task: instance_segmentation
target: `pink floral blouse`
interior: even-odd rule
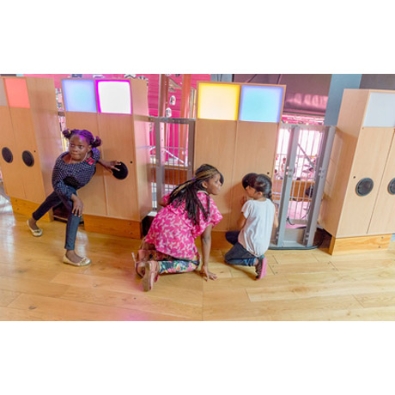
[[[205,220],[203,214],[200,213],[199,223],[195,226],[185,213],[185,203],[176,208],[171,204],[164,207],[158,212],[152,223],[148,233],[145,238],[145,242],[154,244],[157,251],[161,252],[176,258],[192,260],[198,253],[195,243],[195,239],[203,233],[207,226],[212,225],[214,226],[220,222],[222,217],[213,199],[203,191],[198,191],[197,195],[204,208],[207,208],[207,197],[209,198],[210,204],[210,212],[207,220]],[[163,200],[167,203],[169,195],[166,195]]]

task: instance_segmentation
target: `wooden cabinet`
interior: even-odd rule
[[[395,233],[395,195],[389,193],[388,188],[389,183],[395,176],[395,153],[394,144],[395,108],[395,91],[359,90],[348,89],[344,91],[335,138],[333,145],[319,221],[324,228],[340,243],[341,239],[353,237],[365,237],[368,241],[370,236],[380,236],[389,241],[389,234]]]
[[[52,79],[27,77],[1,77],[0,82],[0,141],[1,153],[0,162],[5,190],[11,201],[14,211],[30,216],[52,190],[52,184],[51,179],[53,166],[56,159],[62,151],[61,138],[56,100],[54,83]],[[8,161],[2,153],[8,151],[12,153],[12,161]],[[52,220],[52,211],[45,216],[44,220]]]

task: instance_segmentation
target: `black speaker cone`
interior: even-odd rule
[[[120,180],[121,180],[125,179],[128,175],[128,169],[126,165],[122,162],[119,163],[121,164],[114,166],[118,169],[119,169],[118,171],[114,169],[112,171],[114,177]]]
[[[359,196],[365,196],[369,194],[372,191],[374,184],[373,180],[370,178],[363,178],[357,183],[356,188],[356,194]]]
[[[10,149],[6,147],[5,146],[2,150],[2,156],[5,161],[5,162],[10,163],[13,161],[13,155]]]
[[[23,151],[22,155],[22,159],[26,166],[31,167],[34,165],[34,158],[30,151]]]

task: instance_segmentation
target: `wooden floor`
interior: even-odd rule
[[[93,263],[87,267],[78,268],[62,264],[65,224],[59,221],[39,223],[44,231],[43,237],[33,238],[26,225],[26,217],[19,214],[14,214],[7,199],[0,196],[0,232],[1,236],[0,277],[0,321],[238,321],[344,321],[361,320],[387,321],[395,320],[395,249],[392,242],[389,249],[384,251],[334,256],[328,254],[326,240],[320,248],[309,250],[269,250],[267,254],[269,266],[267,276],[260,281],[255,281],[253,268],[231,267],[222,262],[226,248],[213,250],[211,256],[211,270],[219,275],[217,280],[206,282],[196,273],[161,276],[151,292],[143,292],[141,281],[135,274],[130,253],[136,251],[141,241],[86,232],[81,225],[77,241],[78,252],[91,258]]]

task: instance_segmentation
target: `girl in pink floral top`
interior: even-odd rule
[[[168,195],[163,198],[163,207],[157,214],[152,223],[148,233],[144,239],[139,253],[140,259],[136,264],[136,270],[143,278],[143,286],[145,291],[151,290],[154,282],[158,279],[158,274],[169,273],[178,273],[196,270],[200,262],[199,253],[194,241],[200,235],[203,255],[201,273],[205,279],[216,279],[216,275],[208,270],[208,264],[211,245],[211,233],[212,227],[219,223],[222,217],[211,196],[219,193],[223,183],[223,176],[215,167],[205,164],[197,169],[194,178],[178,186]]]

